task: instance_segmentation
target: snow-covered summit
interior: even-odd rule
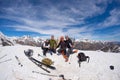
[[[41,56],[42,55],[42,51],[40,47],[24,46],[20,46],[22,45],[16,46],[16,45],[14,46],[0,47],[0,57],[6,55],[8,55],[1,59],[0,60],[0,80],[63,80],[59,75],[63,74],[65,78],[65,79],[70,80],[120,80],[120,65],[119,61],[120,57],[120,54],[116,54],[110,53],[112,54],[107,54],[103,52],[99,51],[83,51],[79,50],[78,53],[73,54],[69,57],[69,61],[67,62],[65,62],[63,57],[62,56],[62,55],[57,56],[59,55],[54,54],[51,56],[48,52],[47,54],[47,58],[53,59],[51,60],[54,61],[53,67],[54,65],[56,68],[56,70],[52,70],[48,68],[47,69],[52,73],[48,73],[43,70],[30,61],[25,55],[24,52],[24,50],[32,49],[34,51],[33,53],[33,57],[38,60],[40,61],[45,57],[42,57],[38,56],[38,52]],[[81,67],[79,67],[77,60],[78,60],[77,57],[76,57],[79,52],[84,52],[88,57],[89,55],[90,59],[89,63],[85,62],[83,62],[81,63]],[[16,55],[18,57],[20,61],[23,66],[21,67],[18,63],[18,62],[15,58]],[[114,68],[112,71],[110,68],[111,65],[115,67]],[[5,62],[2,62],[6,60],[9,60]],[[34,71],[35,73],[32,72]]]

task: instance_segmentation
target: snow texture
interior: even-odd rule
[[[63,59],[62,55],[53,54],[52,56],[48,53],[47,52],[47,57],[53,60],[54,62],[53,66],[57,67],[56,68],[56,70],[52,70],[48,68],[47,69],[52,73],[48,73],[43,70],[30,61],[25,55],[24,52],[24,50],[31,49],[33,49],[33,57],[41,61],[44,58],[37,55],[40,54],[42,55],[42,51],[40,47],[34,47],[28,46],[16,45],[14,46],[10,46],[0,47],[0,57],[1,57],[6,54],[8,55],[0,59],[0,80],[63,80],[59,75],[63,74],[66,79],[77,80],[120,80],[120,54],[112,53],[106,53],[99,51],[83,51],[79,50],[78,53],[77,53],[70,55],[69,60],[68,62],[65,62],[64,57]],[[79,67],[77,60],[78,61],[77,57],[76,57],[79,52],[84,52],[86,55],[90,57],[90,61],[89,63],[85,62],[81,62],[81,67]],[[22,64],[23,66],[18,65],[18,63],[16,59],[15,60],[15,56],[17,56]],[[112,65],[114,66],[114,70],[111,70],[110,67]],[[42,74],[57,75],[55,76],[50,76],[44,75]],[[9,61],[1,63],[3,61],[8,59],[10,59]],[[40,72],[38,73],[40,74],[36,73],[32,73],[32,71]]]

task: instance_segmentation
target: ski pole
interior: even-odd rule
[[[45,75],[49,76],[58,77],[57,75],[52,75],[39,72],[35,71],[32,71],[32,73],[35,73]]]
[[[21,68],[23,66],[18,57],[16,56],[15,57],[17,61],[19,66],[20,64]]]
[[[11,61],[13,59],[8,59],[6,60],[0,62],[1,63],[5,63],[3,62]]]
[[[6,54],[1,57],[0,58],[1,59],[5,57],[6,56],[8,55]]]

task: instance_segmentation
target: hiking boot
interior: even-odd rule
[[[68,62],[68,58],[67,59],[66,57],[65,62]]]

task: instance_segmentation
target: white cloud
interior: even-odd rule
[[[99,27],[100,25],[100,29],[103,28],[112,27],[113,26],[120,25],[120,21],[119,23],[120,19],[120,9],[114,9],[110,12],[110,16],[106,19],[105,18],[104,22],[98,24]]]
[[[14,30],[21,31],[25,31],[36,32],[42,34],[46,34],[50,35],[54,34],[58,33],[56,34],[61,34],[61,30],[53,29],[45,29],[39,28],[35,28],[32,26],[25,26],[15,25],[17,26],[11,26],[16,29]]]
[[[2,8],[2,11],[8,15],[2,16],[0,16],[0,17],[15,21],[21,24],[19,24],[12,26],[15,30],[24,31],[36,32],[41,34],[45,34],[49,35],[54,34],[57,36],[63,35],[67,35],[79,37],[84,38],[84,37],[92,39],[94,38],[98,38],[99,36],[94,35],[93,32],[96,30],[111,26],[112,25],[118,25],[119,23],[119,21],[120,11],[115,9],[110,13],[110,17],[107,18],[104,22],[99,24],[100,25],[94,25],[92,22],[91,25],[85,23],[87,22],[83,21],[87,18],[102,14],[105,10],[107,6],[107,4],[111,2],[111,0],[94,0],[90,1],[86,0],[79,0],[73,1],[75,0],[70,0],[69,4],[66,0],[64,4],[64,2],[58,3],[53,3],[48,0],[47,2],[43,1],[42,2],[42,3],[38,5],[34,5],[29,2],[26,0],[24,4],[19,5],[19,3],[18,3],[7,8]],[[81,25],[83,24],[86,26],[74,27],[74,25]],[[98,4],[102,4],[104,6],[98,6]],[[63,32],[64,28],[68,29],[65,32],[64,30]],[[45,5],[46,3],[47,5],[47,6]],[[72,28],[70,27],[71,25],[72,27]],[[85,34],[82,34],[83,33]]]

